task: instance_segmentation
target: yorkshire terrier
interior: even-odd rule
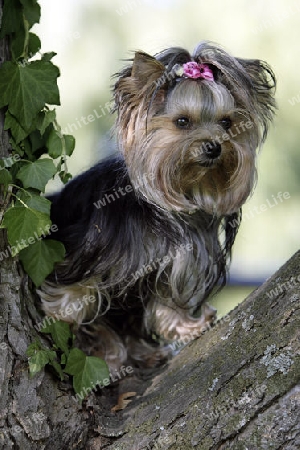
[[[276,108],[274,97],[276,79],[268,64],[260,60],[235,58],[219,47],[208,42],[201,42],[192,55],[183,48],[170,48],[153,57],[143,52],[136,52],[128,67],[119,73],[113,91],[117,116],[115,128],[118,152],[69,182],[60,193],[49,196],[52,201],[51,218],[58,228],[55,238],[65,245],[66,257],[42,285],[39,292],[45,314],[81,325],[85,351],[103,357],[111,368],[117,368],[129,360],[138,366],[155,367],[172,355],[170,343],[174,341],[187,341],[200,335],[205,327],[214,320],[215,310],[206,304],[206,298],[224,286],[232,248],[241,218],[241,207],[252,192],[256,181],[256,153],[265,139]]]

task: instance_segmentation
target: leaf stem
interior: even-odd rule
[[[65,139],[61,129],[61,127],[58,123],[56,117],[53,122],[54,127],[58,134],[62,144],[62,152],[64,168],[64,173],[67,174],[68,172],[67,162],[66,147]]]
[[[23,12],[23,21],[25,34],[24,43],[23,52],[21,56],[27,60],[29,57],[28,53],[29,41],[29,24]]]

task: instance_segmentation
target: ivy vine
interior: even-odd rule
[[[10,246],[9,250],[12,256],[18,254],[24,268],[35,284],[38,287],[54,268],[55,263],[63,259],[65,252],[64,246],[59,242],[50,239],[44,240],[40,238],[50,233],[51,226],[50,213],[50,201],[41,196],[49,180],[58,174],[64,183],[72,176],[67,172],[66,158],[72,154],[75,146],[74,136],[62,134],[61,129],[57,122],[55,109],[50,109],[48,105],[59,105],[60,101],[57,80],[60,71],[51,61],[55,53],[40,54],[41,43],[39,37],[29,30],[40,20],[40,6],[36,0],[4,0],[0,38],[8,38],[10,44],[11,60],[3,63],[0,69],[0,108],[6,108],[4,128],[10,132],[11,157],[0,161],[0,181],[4,195],[7,199],[6,204],[11,206],[4,212],[1,226],[6,228]]]
[[[50,223],[50,201],[43,196],[47,183],[58,175],[64,184],[71,178],[67,168],[67,157],[72,155],[75,145],[74,137],[63,133],[56,119],[56,111],[48,105],[61,105],[57,83],[60,71],[51,61],[56,54],[53,52],[40,54],[41,44],[39,37],[30,31],[34,24],[39,23],[41,11],[37,0],[4,0],[0,39],[6,38],[9,42],[11,59],[0,66],[0,106],[5,112],[4,130],[8,130],[10,137],[10,156],[0,160],[0,191],[4,200],[0,213],[0,227],[7,229],[7,236],[10,247],[1,256],[1,260],[7,256],[18,256],[24,268],[36,286],[40,286],[43,281],[53,270],[55,264],[64,259],[65,251],[63,244],[57,241],[43,238],[51,233],[55,224]],[[105,362],[95,357],[89,357],[76,348],[69,348],[73,338],[68,324],[57,321],[40,331],[50,333],[54,342],[51,351],[35,341],[28,349],[30,373],[33,375],[47,364],[51,364],[62,379],[66,373],[73,375],[73,385],[76,393],[109,375]]]

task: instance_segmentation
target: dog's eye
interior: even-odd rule
[[[175,122],[176,126],[181,129],[189,129],[191,126],[191,120],[187,117],[180,117],[175,120]]]
[[[221,126],[222,126],[225,131],[226,129],[226,131],[230,129],[232,125],[232,120],[230,118],[226,117],[225,117],[223,118],[219,121],[219,122]]]

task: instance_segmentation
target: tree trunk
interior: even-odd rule
[[[300,389],[299,382],[300,364],[299,321],[300,313],[300,279],[292,278],[299,273],[300,257],[299,252],[276,274],[211,330],[184,348],[179,355],[151,379],[138,378],[137,374],[122,381],[119,387],[121,393],[134,390],[139,393],[123,411],[111,412],[111,408],[117,401],[118,391],[116,386],[104,388],[102,392],[92,393],[82,406],[72,399],[74,395],[69,379],[62,384],[46,369],[33,378],[29,377],[26,348],[37,337],[47,346],[49,342],[35,331],[34,326],[41,318],[35,303],[35,294],[30,291],[28,281],[15,257],[11,259],[4,230],[0,229],[1,280],[0,287],[0,449],[35,450],[105,449],[118,450],[166,449],[173,450],[198,449],[202,450],[219,449],[300,449]],[[0,158],[9,157],[9,137],[3,129],[4,115],[0,110]],[[8,56],[7,43],[4,39],[0,43],[0,65]],[[1,214],[4,210],[10,197],[1,196],[0,201]],[[2,1],[0,0],[0,22],[2,13]],[[277,293],[271,291],[277,287]]]
[[[300,251],[276,274],[253,293],[210,331],[184,348],[176,358],[152,380],[142,383],[142,390],[147,388],[143,395],[135,398],[123,412],[111,413],[108,408],[113,389],[107,387],[102,395],[92,394],[81,408],[73,399],[70,384],[59,385],[50,373],[42,372],[33,379],[29,378],[25,352],[27,346],[36,334],[32,326],[32,316],[36,315],[32,298],[22,286],[22,276],[17,271],[15,262],[7,259],[1,268],[2,298],[3,303],[1,327],[1,387],[0,414],[1,424],[0,449],[89,449],[131,450],[154,449],[174,450],[197,449],[201,450],[218,449],[252,450],[263,449],[300,449],[300,344],[299,340],[300,320],[300,280],[293,278],[300,268]],[[132,390],[130,379],[120,385],[121,393]]]
[[[88,434],[88,427],[85,419],[85,415],[71,397],[70,383],[66,386],[69,390],[63,389],[49,372],[42,372],[30,380],[26,352],[27,347],[38,335],[32,325],[40,320],[40,316],[36,309],[34,302],[35,296],[28,290],[28,280],[16,258],[11,258],[5,230],[0,229],[0,449],[34,450],[48,448],[52,450],[63,449],[82,448],[76,445]],[[4,111],[0,110],[0,159],[10,158],[9,134],[4,131]],[[0,184],[0,221],[11,199],[10,193],[5,193]],[[0,65],[9,59],[8,40],[3,38],[0,42]],[[0,28],[2,19],[3,1],[0,0]]]
[[[116,429],[108,423],[98,428],[104,434],[125,432],[115,443],[105,448],[112,450],[140,450],[144,449],[183,450],[217,450],[232,449],[237,450],[278,449],[295,450],[300,448],[300,253],[300,251],[263,285],[257,289],[243,302],[211,330],[190,344],[171,362],[166,370],[155,378],[143,396],[128,407],[124,424]]]

